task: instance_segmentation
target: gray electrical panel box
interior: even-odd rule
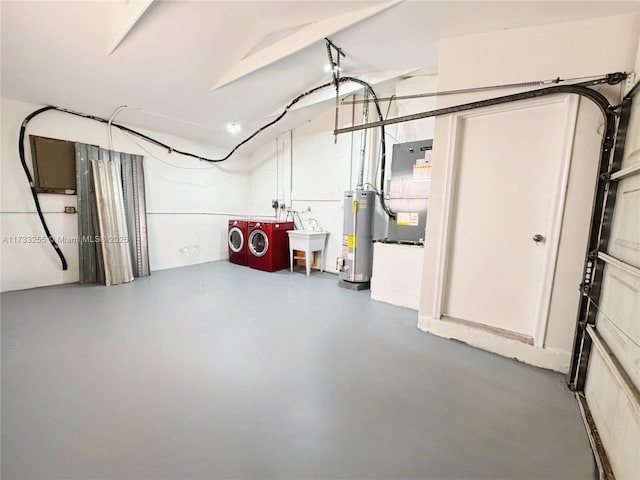
[[[372,231],[373,223],[373,215],[375,207],[376,192],[368,190],[345,191],[344,202],[344,215],[342,249],[342,256],[338,261],[339,279],[342,286],[348,286],[341,282],[360,284],[357,289],[368,287],[370,281],[372,269],[373,245]]]
[[[430,139],[421,141],[403,143],[394,145],[390,173],[388,205],[391,210],[396,214],[396,218],[389,221],[387,241],[393,242],[422,244],[424,240],[426,226],[428,198],[430,193],[431,175],[431,154],[433,141]]]

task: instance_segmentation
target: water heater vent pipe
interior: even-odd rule
[[[368,130],[364,130],[361,135],[360,148],[360,159],[356,189],[357,190],[364,190],[364,174],[367,144]],[[369,93],[368,89],[364,89],[364,99],[362,117],[362,124],[366,124],[367,122],[369,110]]]

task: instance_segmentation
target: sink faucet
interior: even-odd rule
[[[314,222],[316,226],[312,227],[312,230],[320,230],[319,223],[316,218],[309,218],[308,220],[309,224],[310,222]]]

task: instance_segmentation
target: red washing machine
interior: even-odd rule
[[[288,239],[287,230],[294,230],[294,222],[281,222],[270,220],[268,221],[249,221],[248,226],[248,265],[252,268],[272,272],[288,268],[289,264],[289,260]]]
[[[229,258],[229,262],[244,266],[248,265],[248,251],[247,246],[248,224],[248,220],[229,220],[228,225],[228,236]]]

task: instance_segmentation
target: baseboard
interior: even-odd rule
[[[534,345],[534,340],[532,336],[501,328],[461,319],[444,315],[443,315],[441,320],[451,323],[455,323],[470,328],[484,330],[497,336],[502,337],[530,345]]]
[[[416,300],[412,299],[400,298],[397,296],[381,294],[377,291],[371,290],[371,300],[389,304],[396,306],[413,310],[417,312],[419,307],[417,299]]]
[[[463,342],[475,347],[506,357],[515,359],[524,363],[566,374],[569,370],[571,356],[569,352],[546,348],[539,348],[520,341],[500,336],[487,330],[472,328],[463,324],[445,321],[419,314],[418,325],[419,329],[438,336]]]

